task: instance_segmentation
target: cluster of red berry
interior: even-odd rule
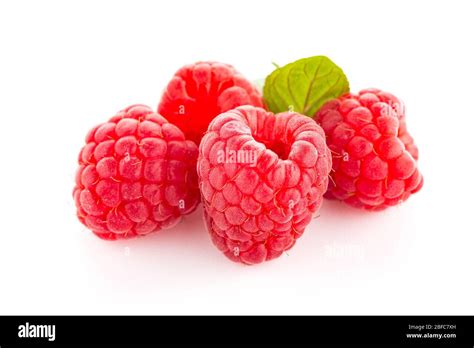
[[[324,104],[315,115],[303,115],[292,111],[274,114],[268,110],[259,90],[230,65],[212,62],[201,62],[179,69],[164,91],[156,112],[144,105],[133,105],[119,112],[107,121],[93,128],[86,136],[86,144],[80,152],[74,194],[79,220],[100,238],[111,240],[141,236],[176,225],[184,215],[193,212],[202,200],[205,220],[213,243],[231,260],[248,264],[256,264],[277,257],[294,245],[322,203],[323,196],[338,199],[358,208],[380,210],[403,201],[421,188],[423,180],[417,168],[418,151],[406,128],[405,114],[399,100],[392,95],[375,89],[365,90],[356,95],[347,93]]]

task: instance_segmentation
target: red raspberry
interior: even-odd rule
[[[394,96],[376,89],[361,90],[358,95],[348,94],[326,103],[314,117],[325,131],[327,137],[326,141],[333,154],[333,172],[326,197],[341,200],[355,207],[371,210],[381,210],[404,201],[412,194],[420,190],[423,184],[423,179],[417,167],[418,150],[406,128],[405,111],[402,103]]]
[[[111,240],[139,236],[173,226],[179,222],[182,215],[188,214],[195,209],[199,201],[196,171],[195,167],[198,153],[197,147],[193,142],[185,140],[183,133],[175,126],[146,106],[134,105],[121,111],[107,122],[92,129],[86,137],[86,144],[80,152],[74,195],[79,220],[101,238]]]
[[[331,167],[331,154],[325,143],[325,136],[322,130],[311,118],[295,113],[286,112],[275,115],[262,109],[251,106],[242,106],[222,114],[213,120],[200,144],[198,162],[198,174],[202,196],[206,223],[213,242],[230,260],[247,264],[255,264],[278,257],[286,250],[290,249],[312,219],[312,215],[320,206],[328,184],[328,177]]]
[[[242,105],[263,106],[260,92],[246,79],[230,65],[214,62],[199,62],[194,64],[185,66],[177,71],[164,92],[157,111],[182,130],[187,138],[193,141],[198,145],[211,120],[221,113]]]

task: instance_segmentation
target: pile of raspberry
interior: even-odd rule
[[[313,118],[293,112],[274,114],[266,110],[259,90],[230,65],[214,62],[199,62],[179,69],[166,87],[156,111],[145,105],[131,105],[88,132],[78,158],[78,166],[73,194],[79,220],[98,237],[107,240],[125,239],[147,235],[176,225],[202,202],[204,220],[213,243],[230,260],[248,265],[261,263],[278,257],[294,245],[321,206],[324,197],[340,200],[352,206],[368,210],[381,210],[400,203],[422,188],[423,179],[417,167],[418,150],[407,130],[405,113],[402,103],[394,96],[376,89],[366,89],[357,94],[347,94],[326,103]]]

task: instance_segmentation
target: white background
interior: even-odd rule
[[[474,115],[473,91],[474,71],[472,1],[433,1],[170,1],[7,1],[0,4],[0,314],[474,314],[474,280],[473,175],[472,171]],[[82,227],[76,218],[72,197],[76,159],[87,130],[131,103],[145,103],[155,108],[163,88],[179,66],[199,60],[213,60],[231,63],[252,81],[262,78],[272,71],[272,61],[282,65],[302,57],[325,54],[346,70],[353,91],[373,86],[392,92],[406,102],[409,129],[420,147],[420,167],[425,177],[425,187],[402,206],[379,213],[365,213],[335,202],[327,202],[294,248],[277,260],[250,268],[230,262],[213,247],[202,223],[200,209],[177,228],[138,240],[103,242]]]

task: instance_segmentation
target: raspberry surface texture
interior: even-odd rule
[[[204,209],[204,216],[212,241],[229,259],[246,264],[256,264],[276,258],[294,245],[312,219],[312,214],[318,210],[322,202],[323,195],[327,188],[331,163],[331,154],[325,142],[324,132],[313,119],[293,112],[275,114],[253,106],[243,106],[221,114],[212,121],[199,147],[198,174]]]
[[[172,123],[178,126],[184,133],[187,139],[192,140],[198,145],[211,120],[221,113],[242,105],[263,106],[261,95],[254,85],[246,79],[230,65],[216,62],[200,62],[185,66],[178,70],[164,91],[158,107],[158,113],[164,116]]]
[[[79,220],[95,234],[101,238],[111,240],[134,237],[147,234],[176,225],[184,215],[193,211],[199,202],[196,167],[198,148],[192,141],[186,140],[183,133],[175,126],[147,106],[135,105],[121,111],[107,122],[92,129],[86,137],[86,144],[79,153],[79,166],[76,176],[76,185],[73,192]]]
[[[315,118],[325,131],[328,145],[333,155],[333,169],[326,197],[341,200],[352,206],[369,210],[382,210],[388,207],[396,205],[406,200],[414,193],[420,190],[423,184],[423,178],[417,167],[418,151],[413,139],[407,130],[406,123],[405,110],[401,101],[391,94],[375,89],[366,89],[356,94],[346,94],[337,99],[329,101],[316,113]]]

